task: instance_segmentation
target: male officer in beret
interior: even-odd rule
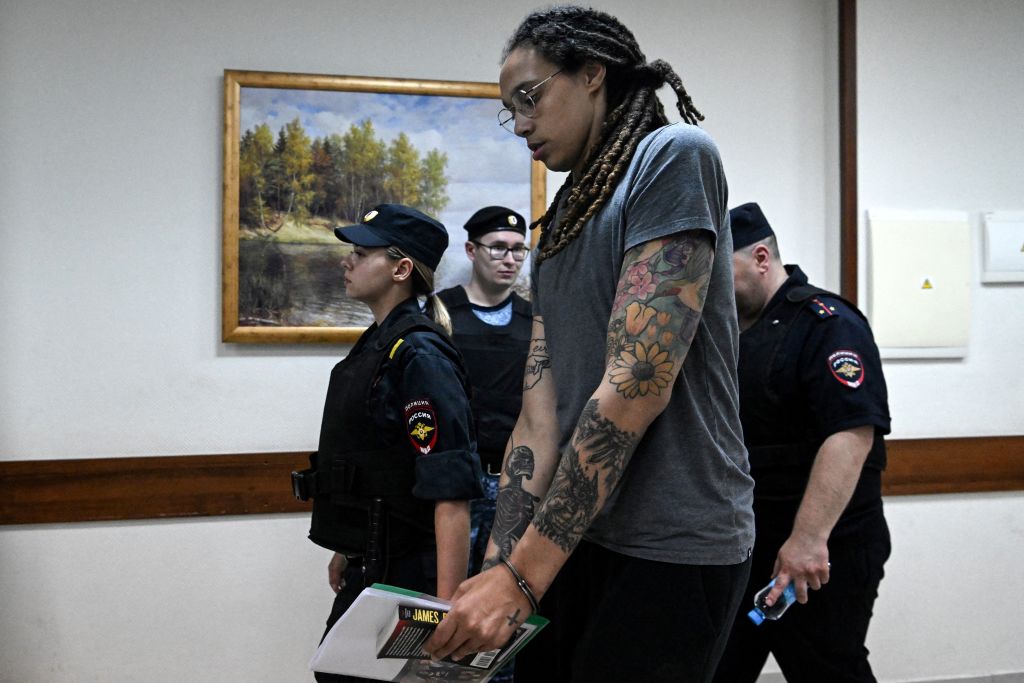
[[[755,484],[754,503],[756,536],[750,579],[714,681],[725,683],[755,682],[770,651],[788,681],[874,681],[864,642],[891,541],[882,508],[880,480],[886,461],[883,436],[891,430],[886,387],[876,343],[866,319],[856,307],[834,294],[811,285],[798,266],[782,264],[774,232],[756,202],[731,209],[735,294],[741,335],[738,366],[741,422]],[[775,577],[776,583],[767,600],[772,604],[788,584],[794,584],[798,602],[778,620],[756,626],[746,617],[756,593]]]
[[[471,405],[477,429],[478,447],[485,479],[484,486],[486,498],[472,502],[470,576],[480,571],[494,517],[496,495],[504,451],[521,408],[524,372],[532,327],[530,303],[514,292],[513,288],[529,249],[525,242],[527,224],[520,214],[503,206],[488,206],[474,213],[465,225],[468,237],[464,250],[472,265],[471,279],[467,285],[450,288],[437,293],[451,315],[454,342],[464,358],[472,387]]]

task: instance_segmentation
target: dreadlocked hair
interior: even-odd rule
[[[598,10],[576,6],[557,6],[528,15],[509,39],[503,54],[503,61],[518,47],[532,47],[553,64],[569,72],[579,71],[588,61],[604,64],[608,112],[597,139],[575,183],[570,175],[559,189],[544,215],[530,226],[542,228],[537,255],[538,263],[558,253],[577,237],[587,222],[605,203],[633,158],[638,144],[647,134],[669,122],[655,92],[667,83],[676,94],[678,111],[686,123],[695,125],[705,118],[694,105],[680,78],[666,61],[658,60],[648,63],[632,32],[614,17]],[[565,208],[557,224],[553,225],[554,217],[564,198]]]
[[[412,286],[414,295],[426,298],[427,308],[432,320],[440,326],[450,335],[452,331],[452,324],[449,312],[440,298],[433,293],[434,289],[435,274],[433,270],[417,259],[410,256],[396,246],[387,246],[386,253],[388,257],[397,260],[408,259],[413,263]]]

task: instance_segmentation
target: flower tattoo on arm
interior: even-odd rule
[[[612,313],[607,342],[609,379],[623,397],[630,398],[652,394],[657,396],[669,387],[683,362],[699,326],[713,263],[714,247],[711,235],[702,231],[686,231],[635,248],[627,252]]]

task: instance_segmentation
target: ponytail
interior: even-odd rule
[[[414,268],[412,278],[413,293],[418,297],[426,297],[426,309],[432,320],[445,330],[447,334],[452,334],[452,325],[450,315],[444,303],[433,293],[435,275],[434,271],[418,260],[407,255],[400,249],[394,246],[389,246],[386,252],[389,257],[395,259],[409,259],[412,263]]]
[[[432,294],[427,297],[427,309],[429,310],[431,318],[451,336],[453,328],[449,312],[447,308],[440,298],[436,294]]]

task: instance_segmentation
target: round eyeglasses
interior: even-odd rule
[[[524,260],[529,250],[527,246],[523,244],[516,245],[511,247],[501,244],[488,245],[474,240],[469,240],[478,246],[486,250],[491,259],[497,261],[504,260],[507,255],[511,253],[515,261],[520,262]]]
[[[527,90],[517,90],[511,97],[512,106],[500,109],[498,113],[498,123],[506,130],[514,134],[516,114],[519,114],[531,119],[536,113],[536,101],[533,95],[538,89],[563,70],[559,69]]]

